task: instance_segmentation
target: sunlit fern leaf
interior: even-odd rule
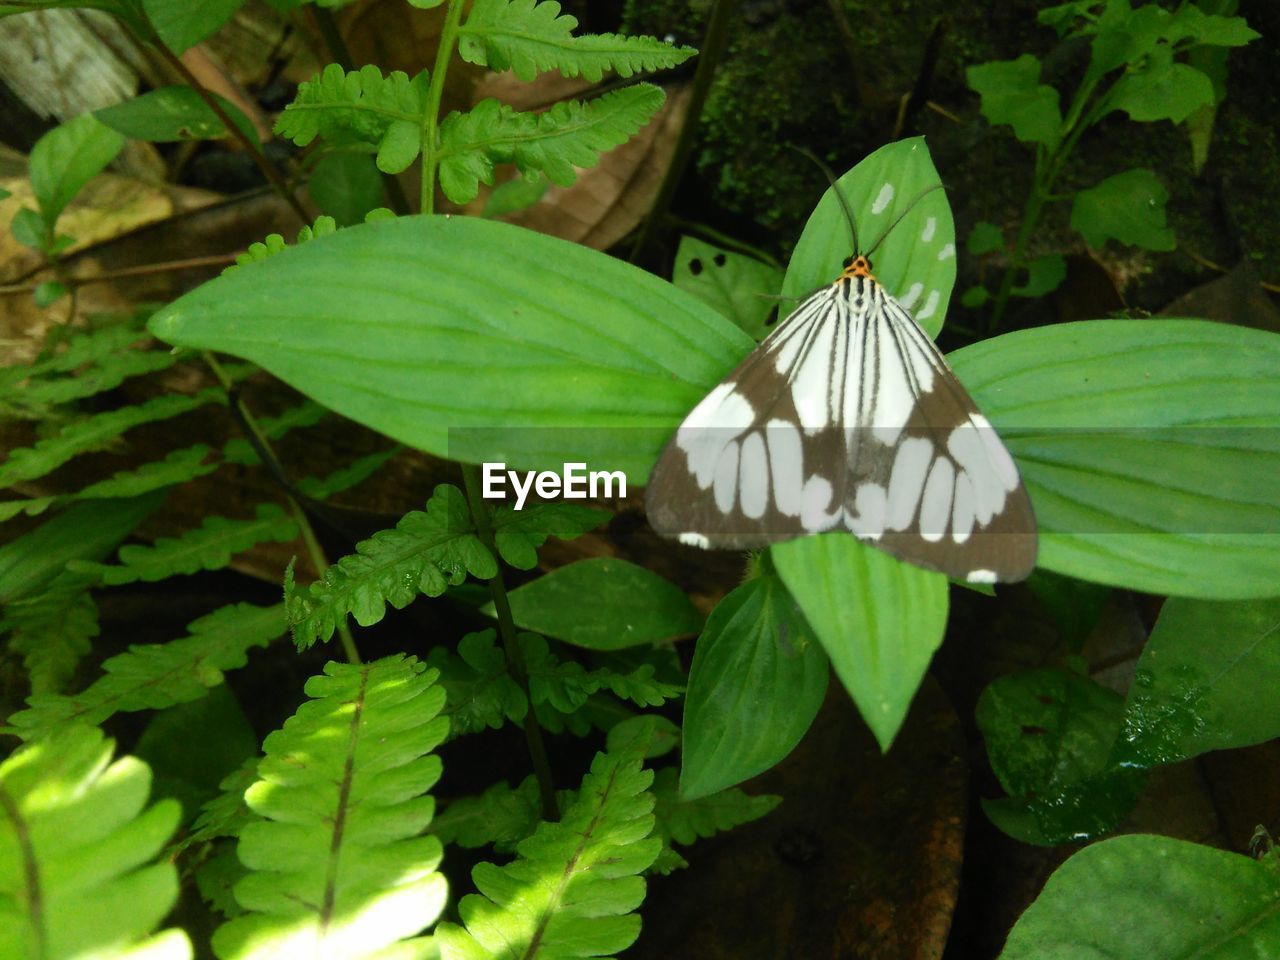
[[[99,634],[98,610],[88,590],[94,578],[63,572],[41,594],[5,606],[0,623],[0,633],[11,632],[9,648],[22,656],[32,694],[56,694],[64,690],[81,658],[89,652],[91,640]]]
[[[229,565],[233,556],[263,543],[285,543],[298,537],[297,523],[276,504],[260,504],[252,519],[206,518],[199,529],[188,531],[178,538],[159,538],[152,546],[126,545],[119,550],[119,564],[72,562],[70,568],[75,572],[95,575],[104,585],[115,586],[139,581],[154,582],[168,577],[224,568]]]
[[[421,148],[421,134],[428,84],[428,73],[424,70],[411,79],[403,72],[395,71],[384,78],[376,66],[367,65],[356,71],[346,72],[337,64],[329,64],[318,76],[301,84],[293,102],[288,105],[276,123],[275,132],[304,147],[320,135],[327,143],[336,145],[365,144],[378,148],[377,165],[383,172],[391,174],[402,172],[415,160]]]
[[[463,493],[454,486],[439,485],[424,510],[404,515],[394,529],[381,531],[356,545],[356,551],[330,565],[319,580],[304,587],[286,580],[286,604],[295,642],[301,650],[328,638],[349,613],[364,627],[382,620],[387,603],[400,610],[419,595],[438,596],[450,585],[461,583],[468,573],[484,580],[497,573],[496,560],[475,534]]]
[[[138,645],[103,662],[103,675],[80,694],[70,695],[45,694],[29,697],[28,707],[9,718],[11,729],[24,739],[46,734],[72,721],[99,724],[117,712],[160,709],[203,697],[208,689],[223,682],[223,672],[245,666],[248,649],[265,646],[287,630],[282,605],[261,607],[245,603],[226,606],[189,624],[190,636],[160,644]]]
[[[110,761],[114,745],[95,728],[73,724],[49,738],[20,749],[0,765],[0,957],[51,960],[66,958],[182,960],[191,956],[191,944],[180,929],[153,933],[177,900],[178,882],[174,864],[158,856],[181,816],[179,803],[169,798],[146,808],[152,780],[149,768],[134,757]]]
[[[300,245],[316,238],[334,233],[338,228],[336,221],[332,216],[322,215],[312,224],[301,227],[292,245],[286,242],[280,233],[271,233],[261,241],[254,242],[242,253],[236,256],[235,263],[224,269],[223,273],[227,274],[247,265],[268,259],[293,246]]]
[[[607,69],[625,78],[635,73],[674,67],[695,54],[696,50],[647,36],[632,37],[609,34],[573,36],[578,21],[570,15],[561,15],[559,2],[531,0],[476,0],[459,36],[459,53],[467,61],[499,71],[510,69],[523,81],[532,81],[538,72],[558,70],[566,77],[582,76],[593,83],[599,82]]]
[[[563,101],[541,114],[518,111],[493,99],[483,100],[467,113],[451,113],[441,125],[440,182],[443,191],[453,202],[464,203],[476,197],[479,182],[492,183],[494,163],[514,162],[522,173],[542,172],[554,183],[564,186],[574,183],[577,168],[594,166],[600,154],[621,144],[645,126],[662,105],[665,96],[658,87],[643,83],[617,90],[589,102]]]
[[[647,791],[654,775],[642,767],[643,742],[636,741],[615,753],[598,753],[576,799],[568,804],[559,822],[542,822],[533,834],[517,844],[517,859],[502,867],[482,862],[471,873],[479,893],[462,898],[458,911],[466,928],[444,922],[435,932],[444,960],[477,960],[481,958],[540,960],[610,956],[632,944],[640,932],[640,917],[634,912],[644,899],[646,886],[640,874],[651,864],[662,846],[659,838],[650,836],[654,823],[652,794]]]
[[[518,569],[526,570],[533,569],[537,563],[537,551],[550,535],[565,540],[576,538],[598,526],[608,518],[608,512],[570,503],[558,501],[529,505],[518,511],[511,505],[503,504],[493,513],[492,522],[497,549],[505,562]]]
[[[436,869],[443,851],[438,837],[423,834],[434,813],[434,801],[427,792],[439,778],[442,763],[432,752],[445,737],[448,721],[439,715],[445,699],[434,672],[412,657],[395,656],[364,665],[329,664],[305,685],[309,700],[265,742],[257,780],[246,792],[246,802],[259,818],[241,829],[238,854],[250,873],[235,885],[235,897],[247,913],[221,926],[213,937],[214,952],[224,960],[291,957],[371,958],[435,921],[445,902],[446,882]]]
[[[678,787],[678,770],[673,766],[657,771],[653,787],[655,797],[656,833],[663,840],[663,851],[653,866],[653,873],[665,874],[688,865],[672,847],[673,843],[687,845],[760,818],[768,814],[782,802],[782,798],[775,795],[749,795],[737,787],[729,788],[701,798],[687,800],[680,797]]]

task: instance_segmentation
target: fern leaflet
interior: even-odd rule
[[[0,630],[11,630],[10,648],[22,656],[33,694],[55,694],[62,691],[74,674],[79,660],[89,652],[91,641],[99,632],[97,607],[87,590],[93,579],[64,572],[41,595],[6,606]]]
[[[454,799],[433,821],[432,830],[444,844],[472,848],[493,844],[501,853],[513,849],[515,844],[531,834],[539,822],[540,798],[536,778],[529,776],[515,789],[502,782],[493,785],[482,794]]]
[[[278,254],[290,246],[279,233],[271,233],[261,241],[252,243],[243,253],[237,255],[234,263],[223,270],[224,275],[249,264],[260,262]],[[332,216],[320,215],[313,225],[305,225],[300,228],[293,245],[300,245],[316,238],[334,233],[338,229],[336,221]]]
[[[85,365],[98,362],[113,354],[150,338],[149,333],[128,323],[116,323],[91,331],[78,331],[68,336],[62,349],[51,356],[40,359],[28,365],[16,365],[0,367],[0,390],[7,390],[25,380],[53,373],[63,373],[73,371]]]
[[[223,672],[244,666],[249,648],[265,646],[286,631],[282,606],[260,607],[245,603],[223,607],[189,625],[190,635],[167,643],[132,646],[129,651],[104,661],[104,675],[81,693],[70,696],[51,694],[31,696],[28,708],[13,715],[9,720],[12,730],[24,738],[31,738],[76,721],[98,725],[116,712],[162,708],[204,697],[206,690],[223,682]]]
[[[384,464],[402,451],[403,447],[395,446],[390,448],[365,455],[324,477],[306,477],[299,480],[297,486],[301,492],[316,499],[325,499],[333,494],[356,486],[373,474]]]
[[[604,511],[562,501],[533,504],[518,512],[512,505],[502,504],[493,514],[492,523],[497,549],[503,560],[516,569],[532,570],[537,564],[537,551],[550,535],[563,540],[573,539],[600,525],[609,515]]]
[[[75,724],[52,737],[19,750],[0,765],[0,949],[0,957],[87,958],[144,957],[153,960],[184,960],[192,955],[187,935],[176,929],[152,933],[177,901],[178,883],[173,864],[157,856],[182,815],[178,802],[167,798],[145,809],[152,777],[146,764],[130,756],[111,762],[113,744],[96,729]]]
[[[244,795],[257,818],[241,829],[238,854],[250,873],[235,885],[236,899],[247,912],[216,930],[213,949],[220,958],[336,957],[371,958],[434,921],[445,904],[446,882],[436,869],[443,852],[438,837],[422,834],[431,821],[435,802],[427,793],[441,775],[441,761],[432,752],[444,738],[449,721],[439,715],[445,694],[435,683],[436,674],[412,657],[394,656],[364,666],[330,663],[305,685],[309,699],[283,727],[267,737],[256,783]]]
[[[448,586],[461,583],[468,573],[486,580],[497,573],[496,561],[474,532],[463,493],[452,485],[438,485],[425,510],[407,513],[394,529],[381,531],[356,545],[356,551],[328,567],[321,579],[303,588],[286,581],[286,604],[295,642],[303,650],[319,640],[327,640],[344,617],[351,614],[362,627],[382,620],[387,602],[400,610],[421,593],[438,597]]]
[[[328,409],[310,400],[306,400],[274,417],[265,417],[258,420],[258,428],[267,439],[272,440],[278,439],[294,429],[310,427],[320,422],[331,413]],[[260,461],[251,444],[242,437],[234,437],[227,442],[223,449],[224,462],[245,465],[257,465]]]
[[[304,147],[319,136],[332,145],[367,144],[377,148],[377,167],[385,173],[394,174],[407,169],[421,150],[422,121],[426,108],[428,73],[424,70],[411,79],[402,71],[395,71],[384,78],[376,66],[367,65],[356,71],[346,72],[337,64],[330,64],[313,79],[302,83],[293,102],[288,105],[275,125],[275,132]]]
[[[648,123],[664,102],[664,92],[650,84],[638,84],[606,94],[590,102],[563,101],[541,114],[518,111],[491,98],[482,101],[468,113],[452,113],[442,122],[439,177],[442,190],[453,202],[464,203],[476,197],[479,182],[492,183],[494,163],[514,162],[522,173],[541,172],[559,186],[572,184],[576,176],[575,168],[595,165],[601,153],[622,143]]]
[[[695,800],[683,800],[679,794],[677,769],[669,767],[657,772],[653,786],[655,798],[656,832],[662,839],[664,849],[652,867],[654,873],[665,874],[688,865],[683,857],[673,849],[672,842],[687,845],[765,816],[781,803],[782,798],[775,795],[749,795],[735,786]]]
[[[459,52],[464,60],[501,72],[511,68],[522,81],[531,82],[539,71],[559,70],[565,77],[582,76],[593,83],[599,82],[605,70],[613,70],[625,78],[638,72],[672,68],[697,53],[693,48],[676,46],[653,37],[632,37],[610,34],[573,36],[572,31],[578,25],[575,17],[560,14],[560,4],[551,0],[476,0],[459,36]]]
[[[0,487],[7,487],[46,475],[79,454],[103,449],[131,427],[175,417],[212,402],[226,402],[226,393],[219,388],[210,388],[189,396],[174,394],[157,396],[141,404],[95,415],[63,427],[57,434],[39,441],[31,447],[13,450],[6,461],[0,465]]]
[[[267,542],[284,543],[298,537],[297,523],[276,504],[259,504],[254,519],[207,518],[199,529],[188,531],[178,538],[160,537],[152,546],[127,545],[120,548],[118,565],[71,561],[69,567],[74,571],[98,576],[104,585],[113,586],[139,581],[154,582],[171,576],[227,567],[233,555]]]
[[[477,960],[487,958],[551,960],[611,955],[631,945],[639,934],[640,918],[634,911],[645,897],[645,881],[640,875],[653,861],[662,846],[659,838],[650,836],[654,825],[652,793],[646,792],[654,776],[642,767],[643,740],[636,740],[617,752],[597,754],[578,794],[558,823],[544,822],[517,846],[517,859],[503,867],[481,862],[471,873],[479,893],[463,897],[458,908],[465,928],[444,922],[435,933],[444,960]]]
[[[437,647],[430,651],[426,661],[440,672],[442,685],[446,691],[451,736],[458,736],[487,728],[498,729],[507,719],[516,724],[522,721],[528,708],[528,702],[520,688],[507,673],[505,655],[495,644],[496,632],[491,629],[465,635],[459,642],[456,655],[444,647]]]

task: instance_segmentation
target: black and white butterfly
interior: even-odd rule
[[[668,443],[651,474],[645,497],[649,522],[657,532],[703,548],[752,548],[812,533],[843,529],[899,558],[961,580],[984,583],[1023,580],[1034,567],[1037,551],[1036,519],[1014,461],[935,346],[905,307],[875,279],[868,255],[855,254],[832,284],[812,294],[691,411]]]

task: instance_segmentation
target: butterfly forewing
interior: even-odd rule
[[[931,342],[906,310],[869,275],[846,272],[838,281],[811,296],[691,412],[663,452],[650,479],[646,505],[655,530],[702,547],[750,548],[816,532],[844,529],[904,560],[971,581],[1019,580],[1029,574],[1036,556],[1035,520],[1012,458]]]

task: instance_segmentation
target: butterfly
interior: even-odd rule
[[[1034,567],[1037,551],[1036,523],[1031,503],[1011,455],[913,315],[875,278],[870,257],[892,224],[866,254],[855,252],[834,282],[810,295],[689,413],[659,457],[646,490],[647,519],[656,532],[702,548],[753,548],[809,534],[842,529],[900,559],[972,583],[1024,580]],[[856,228],[846,202],[838,192],[857,250]]]

